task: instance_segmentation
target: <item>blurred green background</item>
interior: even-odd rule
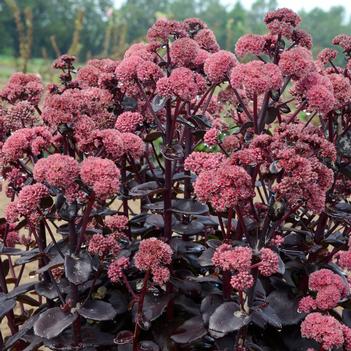
[[[264,33],[265,29],[262,19],[267,11],[278,7],[277,0],[257,0],[244,7],[240,1],[231,3],[221,0],[46,0],[0,0],[0,87],[13,71],[18,70],[40,73],[46,81],[50,79],[53,73],[49,67],[52,60],[60,54],[68,52],[77,56],[82,63],[93,57],[105,57],[120,58],[125,50],[131,43],[143,40],[147,30],[158,17],[165,17],[181,20],[187,17],[198,17],[204,20],[215,33],[222,48],[233,50],[236,40],[242,35],[249,32]],[[340,6],[332,6],[332,1],[329,7],[322,9],[317,7],[307,11],[303,10],[299,12],[303,20],[301,27],[312,34],[314,41],[314,54],[322,48],[328,47],[332,38],[339,33],[351,33],[351,20],[347,8]]]

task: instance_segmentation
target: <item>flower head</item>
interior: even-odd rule
[[[226,79],[229,75],[232,68],[237,65],[237,60],[235,57],[235,55],[228,51],[221,50],[209,56],[206,60],[204,64],[204,70],[209,79],[214,83],[219,83]]]
[[[344,341],[343,331],[341,323],[337,321],[334,317],[326,315],[321,315],[323,314],[315,312],[307,315],[305,319],[301,324],[301,336],[308,338],[313,339],[320,344],[323,350],[330,350],[335,347],[339,347],[343,345]]]
[[[250,270],[251,263],[252,259],[252,249],[247,247],[236,247],[232,248],[229,244],[223,244],[217,248],[213,255],[212,260],[213,264],[223,270],[228,270],[242,272],[242,271],[246,272]]]
[[[235,52],[236,52],[238,56],[244,56],[248,54],[259,55],[263,53],[266,42],[264,36],[252,34],[246,34],[239,38],[239,39],[236,44],[235,48]]]
[[[192,65],[200,49],[198,43],[194,40],[190,38],[185,37],[176,40],[172,44],[170,48],[170,54],[171,62],[176,65],[180,67],[180,66],[184,66],[188,67]]]
[[[139,270],[144,271],[151,270],[160,266],[166,265],[170,265],[173,252],[169,245],[155,238],[149,238],[141,241],[138,251],[134,257],[135,265]]]
[[[251,178],[244,168],[237,166],[224,163],[216,169],[205,170],[200,173],[194,185],[195,192],[200,201],[209,202],[216,209],[220,211],[237,206],[243,202],[249,201],[254,195]]]
[[[137,127],[143,123],[144,119],[142,115],[138,112],[132,112],[126,111],[128,112],[124,112],[118,116],[115,126],[115,128],[121,132],[134,132],[137,128]]]
[[[120,175],[120,171],[113,162],[113,161],[96,157],[89,157],[81,163],[80,175],[83,182],[92,188],[98,198],[103,199],[103,200],[117,193],[119,190],[120,180],[119,182]]]
[[[69,156],[65,155],[58,154],[54,154],[44,158],[38,160],[34,168],[33,174],[35,179],[40,182],[46,182],[56,187],[64,188],[68,187],[78,178],[79,174],[79,166],[77,161],[73,158]]]
[[[230,78],[230,82],[233,87],[238,88],[243,88],[251,98],[254,94],[259,95],[266,92],[270,90],[274,90],[279,89],[283,81],[283,78],[280,70],[278,66],[274,64],[270,63],[265,64],[264,62],[260,61],[252,61],[245,64],[240,64],[234,67],[231,74]]]
[[[13,73],[5,86],[0,92],[0,98],[4,99],[12,104],[14,104],[19,101],[27,101],[33,105],[37,105],[39,103],[43,90],[43,86],[40,79],[36,75],[32,74],[20,73]]]
[[[112,283],[119,283],[123,275],[123,271],[128,268],[129,264],[129,259],[126,257],[122,256],[122,257],[112,261],[109,266],[108,269],[107,274]]]

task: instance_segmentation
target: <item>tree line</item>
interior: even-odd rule
[[[235,41],[242,35],[249,32],[264,33],[265,28],[261,21],[266,12],[277,7],[277,0],[256,0],[250,9],[246,9],[240,1],[231,6],[224,6],[220,0],[125,0],[119,8],[114,8],[113,0],[0,0],[0,29],[1,35],[0,54],[20,57],[24,56],[53,58],[62,53],[69,52],[78,56],[82,62],[92,57],[99,57],[106,56],[119,57],[127,46],[143,39],[147,30],[157,18],[165,16],[169,18],[180,20],[189,17],[198,17],[207,22],[210,28],[215,32],[221,47],[233,51]],[[341,6],[334,6],[327,11],[317,8],[310,11],[300,11],[303,22],[301,27],[312,34],[314,41],[314,49],[330,46],[331,39],[338,33],[351,33],[351,19],[346,17],[346,10]]]

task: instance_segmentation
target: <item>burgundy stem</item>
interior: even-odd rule
[[[143,282],[143,286],[139,296],[137,312],[136,317],[134,334],[133,341],[133,351],[138,351],[138,345],[140,333],[140,328],[139,321],[142,316],[143,308],[143,307],[145,296],[148,290],[148,282],[150,275],[150,271],[148,270],[145,275],[144,278]]]

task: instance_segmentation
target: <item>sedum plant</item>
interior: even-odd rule
[[[52,350],[170,350],[256,350],[351,350],[351,314],[349,273],[351,269],[350,229],[351,143],[351,35],[340,34],[332,42],[338,50],[324,48],[315,60],[311,55],[312,38],[299,27],[300,17],[290,10],[284,8],[267,13],[264,19],[267,29],[266,35],[247,34],[239,39],[233,52],[221,50],[213,33],[202,20],[191,18],[182,22],[160,19],[148,30],[145,43],[134,44],[126,51],[122,60],[94,59],[81,68],[75,68],[75,58],[66,54],[52,64],[58,70],[60,83],[44,86],[38,76],[16,72],[0,92],[1,170],[4,181],[3,191],[9,199],[0,228],[0,317],[6,319],[11,334],[1,333],[0,343],[3,350],[37,350],[43,345]],[[35,277],[28,282],[22,282],[28,264],[35,269]]]

